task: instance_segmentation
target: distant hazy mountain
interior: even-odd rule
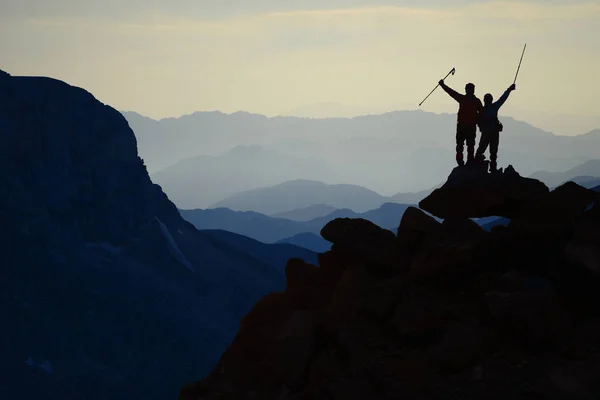
[[[373,191],[357,185],[340,184],[336,185],[330,185],[320,182],[308,180],[294,180],[273,186],[256,189],[234,195],[213,205],[212,207],[225,207],[239,211],[251,210],[265,214],[272,214],[285,212],[296,209],[308,207],[314,204],[328,204],[337,209],[347,208],[359,212],[363,212],[377,208],[387,201],[384,197]]]
[[[275,218],[283,218],[292,220],[297,221],[307,221],[330,214],[336,210],[336,208],[332,206],[323,204],[316,204],[306,207],[302,208],[284,212],[272,214],[271,216]]]
[[[577,183],[589,181],[594,179],[600,177],[600,159],[592,159],[563,172],[557,172],[539,171],[531,175],[530,177],[541,181],[550,187],[555,187],[570,180],[577,179]],[[587,140],[594,141],[592,137],[584,134],[589,139]],[[600,135],[600,131],[596,131],[596,134]]]
[[[332,244],[321,237],[321,236],[314,233],[301,233],[296,235],[289,238],[285,238],[276,242],[279,244],[291,244],[319,253],[323,253],[330,250]]]
[[[256,188],[269,186],[281,183],[291,178],[313,179],[317,178],[325,180],[332,178],[331,167],[327,162],[312,158],[300,158],[280,155],[279,153],[256,146],[237,146],[224,154],[217,156],[201,156],[183,160],[150,176],[154,182],[159,184],[179,208],[206,208],[221,200],[238,193]]]
[[[215,112],[200,112],[178,118],[153,121],[133,113],[124,113],[135,132],[141,154],[152,173],[185,159],[203,155],[216,157],[239,145],[251,145],[274,151],[280,156],[263,161],[260,168],[252,169],[253,160],[244,162],[231,156],[220,162],[230,162],[226,170],[249,171],[245,176],[248,180],[260,171],[265,185],[296,179],[307,179],[336,183],[350,183],[366,187],[386,195],[402,192],[417,192],[434,186],[444,179],[454,165],[455,130],[456,116],[452,114],[437,114],[420,111],[399,111],[382,114],[348,118],[315,119],[292,117],[268,117],[241,112],[230,114]],[[499,158],[500,167],[513,163],[522,174],[528,175],[540,170],[563,171],[596,157],[600,142],[600,130],[576,137],[558,136],[511,118],[500,116],[505,128],[501,135]],[[169,181],[185,184],[191,192],[213,178],[218,189],[231,175],[220,176],[222,167],[213,169],[210,161],[197,166],[193,163],[187,163],[162,178],[160,183],[166,187]],[[320,175],[302,174],[303,170],[286,169],[279,159],[287,157],[313,160],[314,164],[328,165]],[[175,196],[178,206],[183,207],[176,193],[167,189],[167,194]],[[203,191],[210,194],[214,191],[212,186],[203,186]],[[206,207],[204,202],[192,207]]]
[[[265,243],[273,243],[284,238],[290,237],[302,232],[315,231],[306,223],[302,223],[286,219],[274,218],[252,211],[236,211],[226,208],[217,208],[213,209],[204,209],[180,210],[182,217],[193,224],[197,229],[204,230],[223,230],[250,237]]]
[[[426,197],[438,187],[442,186],[442,183],[432,188],[414,193],[398,193],[394,195],[389,197],[389,201],[398,203],[409,204],[417,204]]]
[[[566,181],[561,183],[562,184],[567,182],[567,181],[571,181],[576,183],[581,186],[588,188],[592,188],[597,186],[600,185],[600,177],[586,176],[578,176],[570,179]]]
[[[299,234],[310,233],[319,235],[322,227],[335,218],[361,218],[366,219],[386,229],[393,230],[398,226],[404,212],[409,205],[387,203],[376,209],[370,210],[364,213],[357,213],[349,209],[340,209],[326,216],[317,218],[310,221],[294,221],[286,219],[269,217],[260,213],[235,211],[226,208],[186,210],[180,210],[182,217],[193,224],[198,230],[222,230],[237,233],[267,243],[274,243],[285,239],[289,243],[300,244],[291,240]],[[299,237],[304,241],[307,237]]]

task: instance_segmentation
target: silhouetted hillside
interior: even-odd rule
[[[239,327],[239,321],[262,295],[284,288],[284,264],[289,257],[315,258],[313,253],[292,245],[266,245],[227,234],[199,232],[183,219],[159,186],[152,183],[136,148],[136,139],[123,116],[82,89],[49,78],[12,77],[0,71],[0,220],[2,225],[0,284],[2,300],[2,328],[0,332],[0,398],[5,399],[173,399],[182,384],[211,370]]]

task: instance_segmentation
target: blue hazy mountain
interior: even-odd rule
[[[284,261],[295,256],[315,263],[314,253],[293,245],[267,245],[227,232],[200,232],[180,217],[178,210],[157,184],[153,184],[137,151],[135,136],[122,115],[83,90],[49,78],[13,77],[0,71],[0,220],[2,225],[0,285],[3,327],[0,331],[0,399],[175,399],[182,385],[208,373],[238,331],[240,320],[263,295],[285,288]]]
[[[284,240],[288,243],[300,244],[296,241],[308,239],[302,235],[299,239],[297,235],[306,233],[318,235],[323,227],[330,221],[337,218],[362,218],[370,221],[385,229],[393,230],[397,227],[408,205],[387,203],[375,209],[362,213],[357,213],[349,209],[336,210],[326,216],[307,221],[296,221],[280,218],[274,218],[255,212],[234,211],[228,208],[185,210],[180,210],[182,217],[193,224],[199,230],[223,230],[243,235],[267,243],[274,243]],[[308,248],[315,248],[313,247],[301,246]]]
[[[385,197],[369,189],[356,185],[341,184],[337,185],[329,185],[322,182],[307,180],[293,180],[273,186],[260,188],[236,194],[213,205],[212,208],[223,207],[238,211],[254,211],[265,214],[274,214],[311,206],[315,204],[326,204],[338,209],[349,209],[359,212],[363,212],[380,207],[386,201]]]
[[[327,241],[320,236],[314,233],[300,233],[291,237],[282,239],[277,242],[283,244],[290,244],[302,247],[315,252],[319,253],[323,253],[331,249],[332,243]]]
[[[206,208],[228,197],[247,190],[278,184],[287,180],[290,176],[314,179],[334,179],[329,164],[317,158],[284,156],[272,150],[268,150],[257,146],[236,146],[225,153],[217,156],[202,156],[186,159],[151,175],[153,181],[160,185],[179,208]]]
[[[335,211],[337,209],[332,206],[324,204],[316,204],[301,208],[283,212],[277,213],[270,215],[275,218],[283,218],[292,220],[297,221],[308,221],[320,217],[325,216]]]
[[[529,177],[542,181],[549,187],[554,188],[568,181],[572,181],[586,187],[594,187],[593,179],[600,180],[600,159],[592,159],[564,171],[555,172],[539,171],[534,173]],[[590,135],[589,140],[595,143],[596,142],[592,140],[594,135],[600,136],[600,130],[595,133],[584,135],[584,137]]]

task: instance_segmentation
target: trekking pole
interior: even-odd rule
[[[515,84],[520,68],[523,57],[527,44],[525,44],[521,57],[518,67],[513,84]]]
[[[432,93],[436,90],[439,85],[439,82],[436,86],[427,96],[420,104],[419,102],[419,108]],[[454,75],[455,71],[455,68],[451,68],[453,69],[441,80],[445,80],[450,74]]]

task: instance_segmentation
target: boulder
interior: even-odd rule
[[[487,233],[473,221],[469,219],[451,218],[444,221],[436,232],[427,238],[420,247],[418,252],[413,256],[410,264],[409,275],[414,278],[425,281],[435,278],[439,280],[445,280],[449,284],[463,281],[465,273],[473,275],[472,271],[478,267],[478,261],[482,252],[481,244]]]
[[[441,224],[432,217],[426,214],[421,210],[415,207],[409,207],[404,213],[397,231],[397,241],[401,251],[405,252],[408,258],[412,257],[419,247],[427,237],[435,232]]]
[[[318,272],[318,279],[319,285],[331,288],[334,287],[339,280],[344,271],[344,260],[332,251],[327,251],[329,252],[318,254],[318,261],[319,265]]]
[[[259,368],[262,367],[267,370],[282,383],[291,388],[298,386],[305,377],[308,364],[312,356],[312,351],[315,341],[315,334],[317,323],[317,318],[315,312],[305,311],[294,311],[286,318],[285,322],[277,333],[272,342],[268,343],[268,348],[264,357],[259,364]]]
[[[395,236],[391,231],[383,229],[366,219],[337,218],[324,226],[321,231],[321,236],[334,244],[332,249],[345,253],[351,257],[361,261],[371,270],[380,274],[387,275],[392,275],[400,272],[405,268],[400,252],[395,243]]]
[[[558,222],[570,221],[583,214],[587,207],[593,203],[596,195],[593,191],[579,185],[573,182],[568,182],[552,190],[548,195],[543,197],[536,204],[532,204],[529,208],[527,217],[530,219],[534,218],[539,219],[551,219]]]
[[[287,261],[285,270],[286,276],[286,290],[302,287],[314,285],[316,284],[318,277],[318,270],[315,266],[305,263],[303,259],[293,258]]]
[[[530,347],[537,348],[556,346],[568,339],[572,329],[572,321],[565,306],[552,288],[547,286],[511,292],[497,290],[486,293],[485,297],[487,305],[494,318],[505,328],[525,341]]]
[[[449,326],[445,330],[439,341],[428,350],[428,362],[435,370],[447,372],[456,372],[468,367],[481,364],[484,360],[489,343],[489,334],[488,330],[481,326],[477,320],[470,320],[457,323]]]
[[[450,175],[447,181],[442,187],[435,190],[419,203],[419,207],[442,219],[453,217],[466,218],[480,218],[494,216],[513,218],[524,215],[530,204],[549,192],[548,187],[538,180],[522,177],[510,166],[502,173],[489,174],[475,168],[465,167],[456,167]]]

